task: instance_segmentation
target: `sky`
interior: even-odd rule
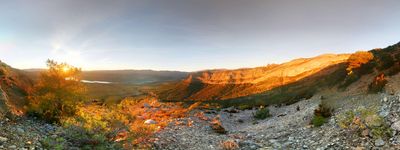
[[[221,68],[231,69],[236,68],[262,66],[272,63],[279,63],[302,57],[310,57],[328,53],[349,53],[361,50],[369,50],[375,48],[381,48],[400,42],[400,0],[338,0],[332,1],[310,0],[34,0],[30,1],[22,0],[0,0],[0,60],[16,68],[24,69],[31,68],[43,68],[47,59],[68,63],[86,70],[141,69],[192,71]]]

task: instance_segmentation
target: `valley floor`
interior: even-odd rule
[[[352,132],[339,127],[335,115],[329,121],[321,127],[313,127],[309,124],[315,110],[321,102],[320,97],[316,96],[308,100],[304,100],[288,106],[277,107],[273,106],[268,107],[272,116],[264,120],[254,120],[253,117],[254,110],[239,111],[238,113],[230,113],[223,110],[218,112],[212,111],[197,110],[191,113],[189,117],[178,119],[170,124],[166,129],[156,134],[155,149],[169,149],[202,150],[223,149],[222,143],[226,141],[233,141],[239,145],[240,149],[246,150],[253,149],[316,149],[320,150],[329,149],[355,149],[359,150],[368,149],[399,149],[400,137],[393,124],[399,121],[400,107],[400,100],[399,96],[382,94],[377,94],[367,97],[348,97],[343,100],[342,104],[348,106],[334,112],[336,115],[346,111],[365,107],[368,109],[369,105],[376,105],[373,103],[378,103],[379,109],[379,113],[394,130],[392,138],[383,137],[381,138],[374,138],[367,136],[361,136],[356,132]],[[226,134],[219,134],[214,132],[210,126],[210,119],[220,115],[221,125],[229,132]],[[364,105],[351,105],[355,101],[360,101],[364,101]],[[198,117],[202,112],[206,112],[204,116]],[[296,110],[298,106],[301,110]]]

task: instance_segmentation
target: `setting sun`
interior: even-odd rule
[[[66,66],[65,65],[62,69],[63,72],[65,73],[69,71],[70,69],[70,67]]]

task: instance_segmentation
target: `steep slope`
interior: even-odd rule
[[[169,89],[160,93],[161,99],[172,100],[180,100],[184,99],[189,100],[208,100],[229,99],[261,93],[272,89],[278,87],[299,81],[314,74],[326,74],[332,72],[335,67],[334,66],[346,62],[350,55],[346,54],[336,55],[330,54],[309,58],[298,59],[285,63],[277,65],[271,65],[263,67],[252,68],[233,70],[214,70],[198,72],[190,74],[189,77],[181,82],[174,85]],[[329,70],[323,70],[327,68],[332,68]]]
[[[214,70],[198,72],[190,74],[188,78],[178,83],[165,85],[158,94],[160,99],[168,101],[180,101],[184,100],[191,101],[206,101],[227,104],[242,105],[240,104],[262,105],[276,103],[293,103],[301,99],[310,97],[319,91],[327,89],[342,90],[351,90],[360,91],[360,88],[351,88],[363,86],[368,91],[374,88],[380,90],[379,84],[376,79],[389,77],[400,72],[400,43],[381,49],[374,49],[367,52],[374,57],[365,63],[361,63],[358,67],[354,68],[352,74],[348,74],[348,69],[350,64],[348,58],[351,57],[357,61],[358,53],[351,54],[331,55],[323,55],[311,58],[306,58],[298,59],[282,64],[263,67],[233,70]],[[225,101],[209,101],[211,100],[227,100]]]
[[[30,79],[24,75],[22,71],[15,69],[0,61],[0,116],[10,112],[10,113],[14,114],[19,115],[23,112],[24,107],[28,102],[26,98],[27,94],[27,91],[32,87],[32,83]]]
[[[362,53],[374,56],[368,62],[362,63],[357,67],[350,66],[360,57],[359,53],[352,54],[348,62],[335,65],[324,69],[320,73],[314,74],[298,81],[272,90],[241,98],[222,101],[228,103],[235,101],[241,104],[248,104],[248,101],[257,101],[257,97],[263,99],[259,101],[269,101],[275,97],[286,97],[291,93],[307,89],[317,88],[319,92],[314,92],[314,96],[304,99],[292,95],[298,102],[288,105],[273,105],[267,106],[271,117],[263,120],[255,120],[254,118],[257,108],[247,109],[242,110],[230,107],[219,110],[199,109],[184,118],[177,119],[180,123],[191,122],[191,124],[186,126],[169,125],[162,131],[154,135],[158,141],[154,145],[159,149],[190,149],[194,147],[202,149],[214,149],[218,147],[222,149],[233,145],[238,149],[400,149],[400,123],[399,119],[400,105],[400,43],[387,47],[388,48],[370,50]],[[331,108],[333,112],[331,117],[320,127],[312,126],[316,111],[320,105]],[[215,119],[219,121],[221,126],[226,130],[228,134],[215,134],[211,127]],[[370,89],[377,83],[383,83],[379,92]],[[192,75],[186,82],[194,81]],[[323,71],[332,71],[327,73]]]
[[[350,55],[345,54],[337,55],[331,54],[323,55],[311,58],[306,58],[296,59],[289,62],[278,65],[272,65],[264,67],[252,68],[248,69],[228,70],[223,70],[205,71],[194,74],[195,78],[199,79],[202,83],[209,84],[256,84],[267,81],[272,78],[277,77],[297,77],[300,79],[305,76],[312,74],[326,67],[346,61]]]

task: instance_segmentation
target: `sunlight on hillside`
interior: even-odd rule
[[[206,150],[400,150],[400,0],[360,1],[338,0],[334,1],[300,0],[285,1],[275,0],[90,0],[48,0],[32,1],[11,0],[0,2],[0,150]]]

